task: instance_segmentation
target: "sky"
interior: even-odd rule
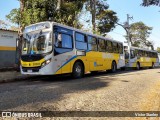
[[[140,21],[144,22],[147,26],[153,27],[152,33],[151,34],[149,40],[152,40],[154,43],[155,48],[159,46],[160,48],[160,7],[154,6],[147,7],[143,7],[140,5],[142,1],[143,0],[121,0],[119,3],[118,0],[107,0],[107,2],[109,5],[109,9],[110,9],[116,12],[119,19],[119,23],[123,24],[127,19],[127,14],[130,14],[128,15],[133,16],[133,20],[130,21],[130,23],[138,22]],[[1,0],[0,3],[0,19],[6,21],[6,20],[5,16],[10,13],[10,11],[14,8],[19,8],[19,4],[18,0]],[[126,33],[124,29],[120,26],[117,26],[113,31],[108,34],[114,39],[123,42],[127,40],[125,40],[124,36]]]
[[[0,3],[0,20],[5,20],[6,22],[6,20],[5,16],[9,14],[11,10],[15,8],[19,8],[20,4],[19,4],[18,0],[1,0]]]
[[[160,7],[155,6],[145,7],[144,7],[140,5],[142,1],[143,0],[121,0],[121,2],[116,2],[119,0],[107,0],[107,2],[109,5],[109,9],[110,9],[116,12],[119,19],[119,23],[123,24],[123,23],[127,21],[127,14],[130,14],[128,15],[133,16],[133,20],[130,20],[130,24],[132,23],[141,21],[147,25],[147,26],[152,27],[153,27],[153,29],[149,39],[150,40],[154,42],[154,46],[156,49],[159,45],[160,48],[160,11]],[[125,41],[127,40],[123,37],[126,33],[124,29],[120,26],[117,26],[113,31],[108,34],[113,38],[113,39],[121,41]]]

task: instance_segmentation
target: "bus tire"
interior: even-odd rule
[[[72,73],[72,77],[77,79],[78,78],[82,78],[84,75],[84,68],[81,62],[76,62],[73,67]]]
[[[154,62],[152,62],[152,67],[151,65],[150,69],[154,69],[155,65],[154,66]]]
[[[136,65],[136,70],[140,70],[140,63],[138,61]]]
[[[117,71],[117,65],[115,61],[113,61],[112,64],[111,68],[111,72],[114,73]]]

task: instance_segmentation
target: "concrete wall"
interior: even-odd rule
[[[9,67],[13,67],[15,65],[16,53],[16,40],[18,37],[18,33],[14,31],[4,30],[0,29],[0,68]]]
[[[15,59],[16,51],[0,51],[0,68],[9,67],[14,67],[15,63]]]

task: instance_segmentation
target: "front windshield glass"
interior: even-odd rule
[[[25,36],[22,43],[22,54],[40,54],[50,52],[52,49],[52,43],[51,34],[49,32],[45,32],[45,33],[28,35],[29,34],[25,35]]]

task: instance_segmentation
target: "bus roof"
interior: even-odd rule
[[[116,40],[114,40],[109,38],[103,37],[99,35],[94,34],[89,32],[83,31],[79,29],[78,29],[68,26],[55,22],[51,22],[55,25],[56,25],[70,29],[81,33],[90,35],[91,36],[96,37],[107,40],[120,43],[124,43]]]
[[[96,37],[107,40],[115,42],[122,43],[123,45],[123,42],[122,42],[108,38],[100,36],[100,35],[93,34],[89,32],[83,31],[72,27],[68,26],[55,22],[45,21],[46,22],[41,22],[29,25],[30,26],[25,27],[25,29],[32,26],[32,25],[36,25],[44,23],[49,23],[53,25],[55,25],[66,28],[66,29],[70,29],[81,33],[90,35],[91,36]]]
[[[154,52],[158,52],[155,50],[150,50],[142,48],[134,47],[132,45],[131,49],[134,48],[132,49],[144,50],[142,51]]]

